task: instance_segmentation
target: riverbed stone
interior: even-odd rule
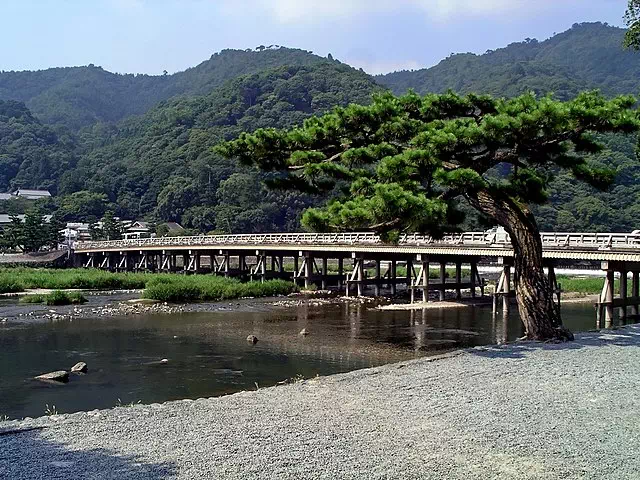
[[[35,379],[45,381],[52,381],[65,383],[68,382],[69,376],[69,372],[62,370],[56,371],[39,375],[35,377]]]
[[[309,335],[309,333],[307,329],[305,328],[303,328],[299,333],[300,336],[305,336]]]
[[[258,338],[254,335],[248,335],[246,339],[248,343],[255,344],[258,342]]]
[[[83,362],[78,362],[71,368],[71,372],[76,373],[87,373],[88,369],[87,363]]]

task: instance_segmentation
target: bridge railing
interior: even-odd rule
[[[139,239],[87,242],[78,242],[74,249],[80,251],[142,248],[189,248],[239,246],[309,245],[346,246],[365,246],[386,245],[378,234],[368,232],[358,232],[354,233],[289,233],[222,235],[179,237],[162,237]],[[640,248],[640,234],[594,233],[541,233],[541,240],[544,248],[576,248],[617,249]],[[405,234],[399,240],[398,245],[403,246],[443,245],[448,246],[480,246],[510,248],[510,237],[504,232],[465,232],[445,236],[439,239],[419,234]]]

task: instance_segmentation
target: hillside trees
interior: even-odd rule
[[[624,43],[625,47],[640,51],[640,0],[628,0],[628,4],[624,19],[628,29],[625,35]]]
[[[306,192],[327,193],[339,186],[343,195],[330,201],[322,208],[308,208],[303,217],[303,225],[315,231],[375,230],[392,239],[405,232],[423,232],[438,236],[456,229],[462,220],[457,204],[462,200],[507,230],[514,248],[515,286],[520,314],[528,338],[536,339],[569,339],[572,335],[562,327],[559,309],[553,300],[552,288],[543,271],[541,239],[531,205],[544,205],[548,200],[548,187],[553,172],[559,170],[596,188],[605,189],[611,184],[615,173],[586,162],[586,155],[603,149],[594,135],[607,132],[634,133],[640,128],[632,96],[607,100],[596,92],[583,93],[568,103],[526,94],[510,100],[474,95],[460,96],[451,92],[442,95],[431,94],[424,97],[411,93],[399,98],[390,94],[378,95],[370,106],[351,105],[305,121],[302,126],[287,130],[261,129],[252,134],[244,133],[237,140],[219,145],[216,150],[225,156],[279,175],[278,185]]]
[[[78,157],[75,141],[71,135],[63,129],[57,129],[41,124],[22,103],[13,101],[0,101],[0,191],[22,188],[38,188],[47,189],[55,193],[58,179],[64,172],[74,168]]]
[[[179,222],[189,228],[208,228],[217,225],[213,212],[224,195],[219,191],[221,184],[238,170],[234,163],[212,152],[210,146],[222,140],[232,139],[244,130],[251,131],[268,126],[287,127],[295,125],[315,113],[322,113],[337,105],[345,105],[353,101],[368,103],[371,93],[380,89],[367,75],[335,62],[324,62],[314,66],[287,66],[239,78],[202,97],[180,98],[161,105],[144,116],[122,123],[117,132],[104,131],[108,137],[101,147],[94,149],[79,162],[78,169],[87,177],[82,188],[102,193],[118,207],[116,214],[123,218],[139,218],[151,215],[159,220]],[[280,217],[290,217],[290,205],[281,203],[277,205]],[[250,216],[254,206],[244,203],[243,212]],[[255,175],[254,189],[260,190],[259,176]],[[272,228],[283,229],[285,224],[271,222]],[[293,207],[308,199],[291,201]],[[228,223],[223,221],[224,229],[228,230]],[[236,201],[234,211],[238,212]]]

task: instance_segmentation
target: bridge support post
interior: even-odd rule
[[[190,251],[189,251],[182,253],[182,264],[183,262],[182,268],[182,272],[180,273],[187,274],[190,270],[192,258]]]
[[[476,259],[472,259],[470,263],[470,285],[471,283],[470,291],[471,297],[474,298],[476,297],[476,283],[478,276],[477,264],[477,260]]]
[[[326,291],[327,287],[328,264],[328,260],[326,256],[323,256],[322,260],[321,281],[321,289]]]
[[[430,264],[428,258],[426,259],[421,259],[422,263],[421,270],[422,274],[420,279],[421,283],[422,291],[422,302],[429,302],[429,284]]]
[[[634,299],[634,302],[632,306],[632,314],[636,316],[639,314],[639,306],[637,302],[637,298],[640,297],[640,282],[639,284],[640,276],[640,272],[634,271],[632,274],[632,291],[631,295]]]
[[[408,258],[406,262],[406,282],[407,288],[410,292],[410,300],[412,304],[414,301],[414,293],[412,288],[413,268],[413,262],[411,258]]]
[[[351,273],[348,277],[346,281],[346,296],[349,297],[350,293],[351,286],[354,282],[357,287],[357,297],[363,296],[364,292],[364,259],[356,253],[352,253],[353,263],[353,269]]]
[[[611,328],[613,325],[613,301],[614,293],[615,271],[607,268],[604,286],[600,296],[599,315],[600,318],[598,324],[598,328],[601,328],[601,319],[604,315],[604,328]]]
[[[510,264],[503,264],[503,270],[497,283],[493,297],[492,308],[493,315],[497,315],[499,297],[502,297],[502,308],[504,313],[508,314],[510,305],[511,289],[511,268]],[[506,260],[502,259],[500,260],[503,262]]]
[[[378,298],[381,294],[381,271],[380,260],[376,258],[375,263],[375,274],[374,295]]]
[[[293,278],[294,285],[298,286],[298,279],[300,270],[299,267],[299,256],[298,254],[294,254],[293,261],[294,265]]]
[[[619,310],[619,315],[621,325],[626,321],[627,311],[626,298],[627,300],[627,272],[624,268],[620,271],[619,294],[621,301],[622,299],[622,304]]]
[[[440,302],[445,300],[446,278],[446,262],[441,260],[440,265],[440,279],[439,298]],[[427,272],[427,276],[428,274],[430,272]]]
[[[244,254],[239,254],[238,256],[238,260],[239,278],[244,279],[246,275],[246,258]]]
[[[227,251],[225,252],[224,253],[224,261],[223,259],[224,265],[223,270],[222,270],[224,274],[224,277],[227,278],[230,276],[230,255],[228,251]]]
[[[462,297],[461,293],[462,273],[462,265],[460,261],[456,261],[456,271],[455,275],[456,289],[456,299],[461,299]]]
[[[343,257],[339,257],[341,258],[338,258],[338,289],[342,289],[343,287],[344,273],[344,261]]]
[[[396,295],[397,293],[396,276],[397,278],[397,264],[396,260],[392,260],[390,266],[390,268],[389,277],[391,281],[390,283],[391,293],[392,295]]]
[[[304,285],[305,289],[309,289],[311,287],[313,271],[314,260],[312,256],[309,252],[305,252],[304,261]]]

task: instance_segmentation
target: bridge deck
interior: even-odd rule
[[[264,251],[294,252],[299,251],[316,252],[413,255],[422,254],[439,256],[512,257],[514,253],[507,235],[488,235],[484,232],[467,232],[438,239],[416,234],[404,235],[397,244],[384,243],[378,235],[371,233],[314,234],[300,233],[197,236],[189,237],[173,237],[77,243],[75,253],[94,253],[98,252],[207,250],[246,251],[258,250]],[[543,257],[551,259],[640,262],[640,234],[599,233],[542,233]]]

